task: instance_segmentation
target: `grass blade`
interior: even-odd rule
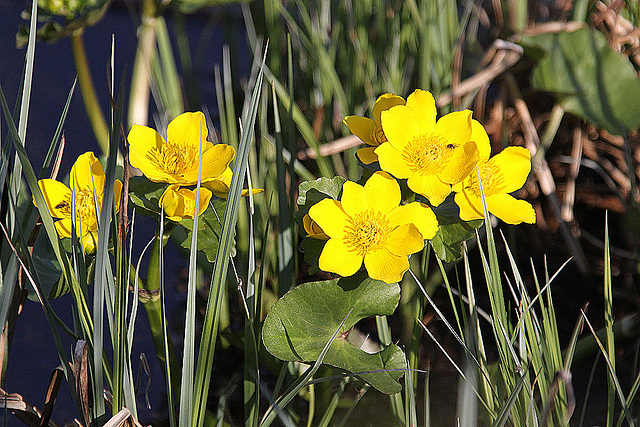
[[[194,372],[196,329],[196,305],[197,283],[197,255],[198,218],[202,173],[202,149],[203,131],[201,127],[200,132],[199,161],[198,178],[196,189],[196,197],[192,230],[192,238],[190,252],[190,257],[188,279],[188,283],[187,304],[185,322],[185,337],[184,342],[180,400],[179,423],[179,427],[189,427],[191,424],[191,419],[193,411],[193,390]]]
[[[243,130],[235,163],[230,190],[225,210],[219,244],[214,267],[199,351],[194,388],[194,408],[192,422],[193,426],[200,427],[204,423],[213,357],[217,336],[218,321],[220,312],[219,308],[222,301],[233,237],[238,213],[243,181],[246,173],[248,155],[253,133],[262,87],[264,63],[266,55],[263,57],[261,70],[256,81],[247,115],[243,121]]]

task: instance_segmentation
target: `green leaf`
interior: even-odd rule
[[[129,179],[129,193],[131,201],[137,206],[142,208],[142,213],[158,217],[160,216],[159,200],[169,184],[163,183],[159,183],[153,182],[143,176],[134,176]]]
[[[54,299],[66,294],[71,290],[62,276],[62,271],[59,263],[56,258],[52,246],[44,232],[39,234],[34,243],[32,256],[33,268],[37,271],[43,296],[49,299]],[[38,298],[34,290],[30,288],[28,297],[33,301],[38,302]]]
[[[348,315],[342,327],[340,335],[334,340],[322,362],[354,373],[371,372],[357,376],[383,393],[390,394],[401,392],[401,386],[398,381],[406,367],[404,354],[398,346],[392,344],[376,354],[367,353],[348,341],[348,333],[359,320],[376,315],[390,315],[394,312],[400,297],[400,288],[398,284],[388,285],[383,282],[371,279],[360,273],[353,277],[301,284],[284,295],[271,309],[267,315],[263,329],[263,341],[267,350],[275,356],[283,360],[311,362],[317,360],[324,347],[344,319]]]
[[[323,199],[328,197],[337,200],[341,193],[343,184],[347,181],[345,178],[338,176],[331,178],[320,178],[314,181],[306,181],[299,184],[299,195],[296,203],[301,207],[306,206],[308,211],[309,207]]]
[[[482,220],[473,220],[475,221],[453,223],[449,224],[441,224],[431,243],[438,258],[445,262],[450,262],[455,261],[461,257],[462,254],[461,243],[473,237],[477,228],[482,224]]]
[[[320,271],[318,261],[319,261],[319,257],[327,241],[328,240],[324,240],[313,238],[304,238],[300,245],[302,251],[304,255],[304,259],[308,266],[308,274],[311,275],[315,274]]]
[[[572,32],[545,34],[524,37],[520,43],[528,48],[529,55],[535,57],[544,54],[533,71],[532,80],[534,88],[554,93],[560,98],[565,109],[607,130],[611,133],[621,135],[638,128],[640,124],[640,105],[637,101],[640,97],[640,83],[633,66],[624,55],[611,49],[602,33],[592,29],[585,28]]]
[[[213,263],[216,259],[216,255],[218,248],[221,226],[221,218],[223,217],[226,204],[225,200],[217,198],[212,198],[210,205],[213,205],[213,209],[209,206],[205,212],[199,216],[198,233],[198,250],[202,252],[206,255],[208,262]],[[188,250],[190,249],[192,232],[191,230],[192,224],[192,220],[188,219],[184,219],[177,224],[181,225],[173,231],[172,238],[182,247]],[[231,246],[231,255],[235,257],[235,239],[232,239]]]

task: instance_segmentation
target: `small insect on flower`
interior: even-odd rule
[[[78,157],[71,170],[70,181],[74,189],[73,191],[63,183],[52,179],[43,179],[38,182],[48,208],[53,218],[60,219],[55,224],[58,235],[62,238],[70,238],[72,234],[72,221],[73,213],[72,208],[75,204],[75,213],[76,221],[75,225],[76,237],[81,238],[85,253],[94,253],[98,237],[98,215],[96,211],[96,201],[94,195],[97,196],[97,207],[102,208],[105,179],[104,171],[100,163],[92,152],[86,152]],[[114,200],[116,211],[119,209],[122,184],[120,180],[116,180],[114,184]],[[75,196],[75,200],[71,199]]]
[[[319,269],[345,276],[351,276],[359,270],[364,262],[369,277],[389,283],[399,282],[409,267],[408,256],[421,250],[424,246],[424,240],[433,238],[438,228],[438,222],[432,210],[424,204],[415,202],[400,206],[401,196],[400,187],[395,179],[385,172],[376,172],[367,181],[364,186],[348,181],[344,183],[341,201],[325,198],[310,208],[309,215],[329,238],[324,247],[319,259]]]
[[[381,113],[382,127],[388,141],[376,148],[375,153],[378,157],[381,169],[388,172],[399,179],[407,179],[407,184],[411,190],[426,197],[432,205],[437,206],[450,194],[452,185],[461,181],[472,171],[479,159],[476,139],[487,137],[481,124],[471,118],[471,111],[465,110],[448,114],[436,121],[436,107],[434,98],[428,91],[416,90],[408,97],[405,105],[397,105]]]

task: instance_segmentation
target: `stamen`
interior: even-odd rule
[[[188,170],[192,170],[199,155],[198,148],[184,144],[174,143],[166,143],[158,148],[154,148],[148,153],[147,158],[158,168],[168,173],[175,174],[180,174]]]
[[[448,159],[451,155],[457,146],[449,142],[440,135],[432,133],[418,135],[406,146],[402,154],[403,159],[411,171],[426,175],[430,175],[439,173],[446,167]]]
[[[387,218],[380,212],[371,210],[367,210],[356,215],[350,218],[349,225],[346,226],[344,240],[347,247],[362,256],[375,251],[386,243],[390,232]]]
[[[489,196],[494,194],[501,193],[505,187],[505,180],[504,175],[500,172],[498,168],[489,163],[485,163],[478,166],[485,196]],[[480,198],[481,196],[477,173],[475,170],[471,174],[471,178],[469,183],[466,187],[471,193]]]

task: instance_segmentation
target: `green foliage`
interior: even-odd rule
[[[452,262],[461,258],[462,254],[462,244],[471,238],[475,233],[477,228],[482,225],[482,219],[468,222],[460,222],[448,224],[440,224],[437,233],[431,241],[431,244],[434,249],[436,255],[444,262]]]
[[[198,229],[198,250],[205,254],[209,262],[215,262],[221,227],[221,221],[226,204],[226,200],[215,197],[210,200],[210,205],[200,218]],[[135,176],[130,179],[130,197],[134,204],[142,209],[143,213],[159,218],[160,212],[159,201],[168,184],[152,182],[143,176]],[[191,244],[191,235],[192,219],[183,219],[173,231],[172,238],[183,248],[189,251]],[[235,240],[232,244],[232,254],[235,248]]]
[[[640,127],[640,105],[637,101],[640,97],[640,82],[633,66],[626,57],[610,48],[603,34],[593,29],[584,28],[573,32],[565,32],[525,36],[520,43],[529,49],[529,55],[538,56],[542,50],[543,55],[533,70],[532,83],[536,89],[554,93],[561,101],[565,109],[615,134],[622,135]]]
[[[404,354],[400,348],[393,344],[374,354],[367,353],[349,342],[348,333],[359,320],[376,315],[389,315],[394,312],[400,297],[400,289],[397,284],[389,285],[383,282],[370,279],[363,275],[358,275],[346,278],[302,284],[291,290],[272,307],[268,314],[263,327],[263,341],[268,351],[282,360],[308,362],[317,360],[323,349],[341,323],[346,318],[339,335],[332,344],[322,362],[354,373],[375,371],[357,376],[385,394],[397,393],[402,389],[398,380],[402,375],[406,365]]]

